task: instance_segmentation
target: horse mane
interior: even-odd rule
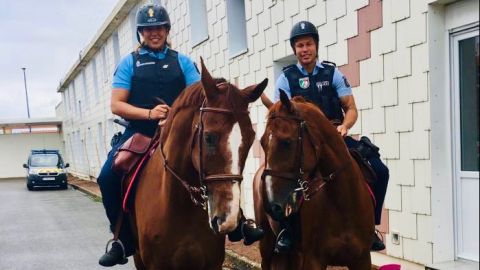
[[[296,113],[303,119],[307,122],[308,130],[311,136],[316,148],[321,148],[323,144],[331,145],[331,143],[335,142],[339,142],[341,138],[334,127],[322,111],[318,107],[318,106],[311,102],[306,100],[300,96],[296,96],[290,100]],[[271,107],[269,114],[277,114],[286,109],[281,102],[277,102]]]
[[[200,108],[205,98],[203,90],[203,85],[200,80],[184,89],[177,98],[172,105],[169,112],[164,126],[161,133],[161,142],[164,143],[171,129],[172,124],[175,117],[178,112],[185,108]],[[214,78],[215,83],[218,84],[227,82],[227,80],[223,78]]]

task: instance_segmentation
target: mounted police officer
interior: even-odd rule
[[[315,26],[307,21],[300,21],[293,26],[290,36],[290,44],[297,59],[298,63],[284,68],[276,83],[274,101],[278,101],[280,94],[279,89],[283,90],[289,97],[302,96],[317,105],[331,122],[336,126],[338,133],[344,137],[348,148],[357,148],[365,144],[368,153],[364,156],[372,166],[377,175],[378,180],[374,185],[374,192],[376,197],[375,218],[375,224],[380,224],[381,212],[389,176],[388,169],[379,158],[378,149],[364,136],[361,142],[347,136],[349,130],[356,122],[358,114],[351,88],[346,78],[338,69],[335,64],[327,61],[318,62],[319,35]],[[282,234],[276,245],[277,251],[282,252],[290,250],[292,243],[291,234],[287,232]],[[373,236],[372,250],[382,250],[386,247],[375,232]]]
[[[114,232],[121,213],[121,176],[116,174],[111,168],[114,154],[123,143],[134,134],[138,132],[149,137],[153,136],[158,126],[163,124],[171,106],[184,88],[200,80],[200,75],[192,60],[186,56],[170,48],[167,41],[171,25],[168,13],[164,7],[156,4],[147,4],[138,9],[136,16],[137,38],[140,44],[137,50],[123,58],[119,64],[113,76],[111,103],[112,113],[128,120],[129,124],[110,152],[97,180],[101,190],[103,202],[110,225],[110,230]],[[101,256],[98,263],[103,266],[109,266],[128,263],[127,257],[135,253],[135,245],[127,218],[123,218],[118,236],[118,241],[114,241],[110,250]],[[252,225],[241,222],[242,231],[251,233],[250,241],[254,241],[263,235],[261,231]],[[166,104],[158,104],[160,98]],[[245,221],[243,215],[241,221]]]

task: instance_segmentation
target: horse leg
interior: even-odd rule
[[[370,251],[367,251],[358,259],[353,262],[348,266],[349,270],[368,270],[372,269],[371,260]]]
[[[147,269],[143,263],[143,262],[140,255],[138,253],[133,256],[136,269],[139,270],[145,270]]]

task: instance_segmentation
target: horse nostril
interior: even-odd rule
[[[219,229],[222,224],[226,221],[226,218],[224,217],[220,217],[216,216],[212,218],[211,222],[211,226],[216,233],[219,233]]]
[[[218,217],[216,215],[211,221],[211,226],[215,233],[218,233],[219,231]]]
[[[281,216],[282,214],[282,207],[278,204],[272,204],[271,209],[272,214],[277,217]]]

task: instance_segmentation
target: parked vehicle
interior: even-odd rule
[[[66,190],[68,187],[66,167],[67,169],[70,165],[64,162],[58,150],[48,150],[44,149],[42,150],[31,150],[27,163],[22,166],[27,169],[26,185],[28,190],[32,190],[36,187],[51,187],[56,186]]]

